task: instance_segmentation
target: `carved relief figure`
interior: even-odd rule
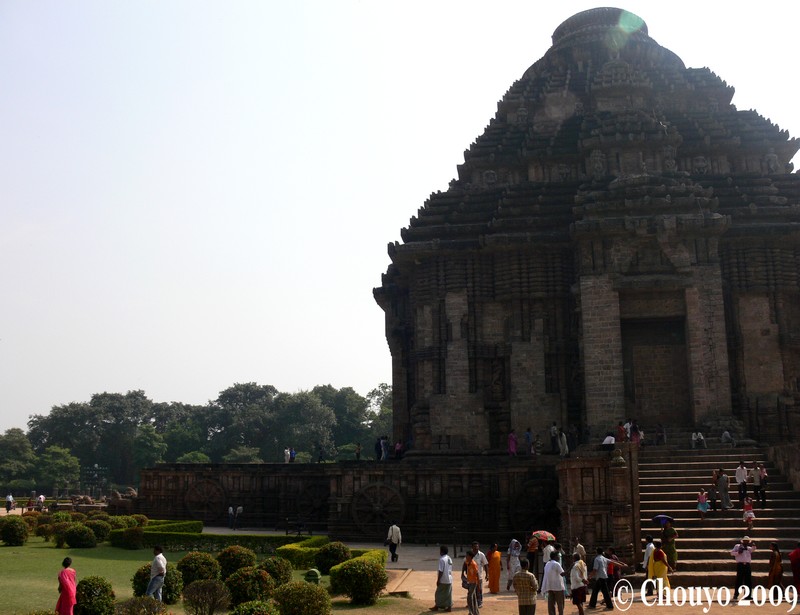
[[[604,153],[600,150],[595,149],[590,153],[590,172],[593,179],[598,180],[606,176],[606,158]]]

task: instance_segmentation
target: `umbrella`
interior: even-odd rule
[[[651,521],[658,523],[663,526],[665,525],[667,521],[674,522],[674,518],[665,514],[660,514],[653,517]]]
[[[551,533],[547,531],[543,530],[537,530],[532,532],[531,536],[543,541],[555,541],[556,537]]]

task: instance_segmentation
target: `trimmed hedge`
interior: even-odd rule
[[[258,600],[266,600],[271,597],[276,587],[275,580],[265,571],[254,566],[250,566],[239,569],[229,576],[225,581],[231,595],[231,605],[236,606],[243,603]]]
[[[144,528],[142,538],[145,548],[160,545],[167,551],[195,551],[218,552],[230,546],[237,545],[244,546],[259,554],[274,554],[277,548],[297,539],[286,536],[245,535],[238,532],[234,535],[190,533],[178,533],[167,531],[152,531],[149,525]],[[112,546],[124,548],[121,535],[111,531],[111,542]]]
[[[184,609],[191,615],[212,615],[215,613],[225,611],[229,605],[230,601],[230,593],[227,587],[222,581],[214,579],[215,580],[202,580],[196,581],[188,585],[183,592],[184,596]]]
[[[74,615],[113,615],[115,595],[111,583],[103,577],[97,576],[88,576],[78,582],[76,589],[76,595],[77,603],[74,608]]]
[[[4,521],[0,530],[0,535],[4,543],[8,546],[22,546],[27,541],[29,534],[28,524],[19,516],[7,516]]]
[[[278,603],[281,615],[306,615],[310,613],[317,615],[330,615],[332,611],[330,595],[323,587],[303,581],[294,581],[278,587],[274,593],[274,600]]]
[[[293,567],[289,561],[279,556],[273,556],[265,559],[258,564],[259,568],[264,570],[269,573],[272,578],[276,581],[277,585],[281,585],[290,582],[292,578]]]
[[[143,596],[141,597],[134,597],[117,604],[115,615],[140,615],[144,614],[161,615],[167,615],[168,611],[166,605],[149,596]]]
[[[181,572],[186,586],[197,580],[212,580],[221,578],[221,568],[219,563],[211,553],[203,552],[193,551],[188,553],[181,559],[177,563],[177,567]]]
[[[272,601],[263,601],[257,600],[243,603],[238,605],[231,611],[231,615],[281,615],[277,605]]]
[[[168,563],[162,589],[162,599],[165,604],[176,604],[180,599],[184,584],[181,572]],[[135,573],[131,581],[132,588],[135,596],[140,597],[144,596],[150,581],[151,564],[143,564]]]
[[[351,552],[347,545],[339,541],[334,541],[320,547],[315,556],[315,560],[316,568],[324,575],[330,574],[330,569],[334,566],[347,561],[352,558]]]
[[[387,586],[388,578],[385,568],[387,553],[383,550],[373,550],[360,557],[349,560],[330,569],[330,586],[332,594],[342,594],[348,596],[353,604],[374,604],[381,592]]]
[[[92,529],[82,523],[74,523],[66,531],[64,535],[66,544],[71,548],[93,548],[97,546],[97,539]]]
[[[330,542],[328,536],[314,536],[298,543],[287,544],[277,549],[277,554],[282,557],[290,561],[294,569],[301,570],[315,567],[315,556],[319,548]]]
[[[255,566],[257,562],[256,553],[250,549],[237,545],[232,545],[218,553],[216,559],[220,566],[222,580],[226,581],[228,577],[242,568]]]

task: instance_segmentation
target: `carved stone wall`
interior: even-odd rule
[[[645,21],[617,8],[598,8],[573,15],[555,30],[552,47],[507,90],[483,134],[470,145],[448,190],[431,195],[388,251],[392,262],[374,296],[385,312],[387,337],[394,362],[395,437],[414,436],[416,451],[502,450],[509,429],[542,431],[554,421],[599,436],[620,419],[640,413],[644,428],[671,403],[670,419],[681,426],[740,418],[751,424],[755,399],[800,406],[800,349],[796,300],[800,291],[800,177],[790,165],[800,142],[754,111],[740,111],[732,104],[733,88],[708,69],[688,69],[679,57],[650,38]],[[630,339],[629,333],[648,323],[673,332],[663,340]],[[620,20],[639,26],[621,31]]]
[[[457,540],[473,540],[508,542],[512,536],[520,540],[533,529],[545,529],[555,532],[559,528],[558,487],[553,458],[532,458],[463,457],[439,456],[404,460],[400,462],[342,462],[334,464],[163,464],[143,471],[135,511],[163,518],[197,518],[210,525],[226,525],[228,506],[244,508],[241,527],[296,528],[299,523],[342,539],[381,541],[390,523],[398,522],[407,541],[452,543]]]

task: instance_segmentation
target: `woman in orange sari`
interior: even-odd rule
[[[76,603],[76,571],[70,567],[72,563],[71,557],[65,557],[62,563],[63,568],[58,575],[59,586],[58,584],[59,598],[55,610],[58,615],[73,615],[73,608]]]
[[[497,543],[493,543],[489,551],[486,555],[488,563],[488,582],[489,592],[492,594],[498,594],[500,590],[500,581],[502,566],[502,556],[499,550]]]
[[[782,575],[783,573],[782,558],[777,542],[771,542],[770,545],[771,550],[768,577],[766,588],[768,589],[774,586],[783,587]]]

